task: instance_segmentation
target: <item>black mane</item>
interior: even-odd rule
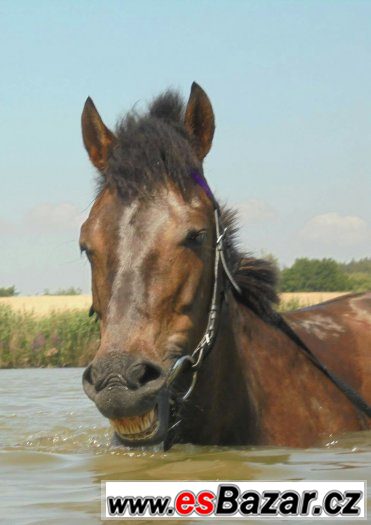
[[[173,183],[183,195],[187,196],[195,183],[190,176],[191,171],[196,170],[203,175],[202,166],[192,147],[191,140],[183,124],[185,105],[179,94],[173,91],[166,91],[154,100],[150,105],[147,113],[140,115],[133,111],[118,123],[116,130],[117,143],[108,162],[104,178],[100,177],[100,191],[107,185],[114,186],[125,203],[135,198],[150,198],[158,188],[169,182]],[[278,302],[276,287],[276,272],[272,264],[268,261],[243,254],[237,249],[236,236],[238,229],[236,225],[236,214],[233,210],[223,209],[223,222],[228,229],[227,257],[233,270],[234,277],[242,290],[242,297],[236,297],[263,319],[269,322],[275,322],[277,316],[273,305]]]
[[[227,227],[227,237],[226,248],[228,261],[233,271],[233,276],[242,291],[242,296],[236,295],[237,299],[248,307],[262,319],[272,324],[276,324],[279,317],[273,305],[280,303],[277,291],[277,287],[278,275],[275,266],[269,261],[264,259],[256,258],[249,254],[241,251],[238,246],[238,214],[234,209],[224,208],[222,212],[223,227]]]
[[[192,170],[197,170],[202,173],[202,167],[192,147],[190,138],[183,124],[184,104],[178,93],[171,91],[166,91],[154,100],[150,105],[147,113],[141,115],[133,111],[127,114],[118,124],[116,130],[117,143],[114,148],[105,171],[104,185],[113,185],[118,191],[122,199],[127,202],[138,197],[142,198],[151,197],[156,190],[170,181],[186,196],[193,185],[189,175]]]

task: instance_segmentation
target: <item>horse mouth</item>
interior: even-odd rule
[[[124,442],[130,442],[137,443],[152,440],[158,432],[160,427],[160,423],[158,415],[158,406],[140,416],[127,417],[119,419],[111,419],[110,421],[118,437]]]

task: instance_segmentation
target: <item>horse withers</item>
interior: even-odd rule
[[[91,263],[93,303],[90,311],[99,317],[101,338],[98,352],[83,374],[84,390],[104,416],[109,419],[120,442],[129,446],[143,446],[163,442],[169,446],[174,442],[226,445],[263,444],[294,446],[309,446],[334,433],[370,428],[370,419],[349,396],[349,390],[367,406],[371,401],[371,294],[355,294],[281,317],[274,308],[277,301],[275,271],[269,262],[244,255],[236,247],[236,225],[233,211],[219,206],[205,180],[202,164],[211,146],[215,127],[213,109],[205,92],[194,82],[186,106],[176,92],[168,91],[154,100],[145,114],[129,113],[120,123],[114,133],[105,126],[91,99],[87,99],[82,116],[83,140],[91,161],[99,172],[98,193],[88,219],[81,228],[80,245]]]

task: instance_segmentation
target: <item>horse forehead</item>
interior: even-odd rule
[[[146,233],[154,232],[162,226],[166,226],[167,231],[180,224],[185,226],[193,219],[199,217],[206,216],[207,211],[203,202],[198,195],[193,195],[189,200],[185,200],[183,196],[173,189],[165,188],[163,191],[158,193],[152,200],[136,201],[123,207],[120,220],[120,230],[130,230],[144,228]]]
[[[122,247],[136,241],[140,238],[143,250],[149,244],[143,240],[155,239],[156,232],[166,236],[161,239],[165,242],[167,236],[172,237],[172,232],[180,227],[185,228],[191,225],[203,227],[207,224],[208,210],[208,202],[202,191],[196,191],[187,201],[174,186],[170,185],[157,193],[151,200],[135,200],[130,203],[123,203],[117,193],[108,188],[104,189],[95,201],[88,218],[81,228],[81,238],[91,238],[98,244],[107,242],[107,237]]]
[[[194,192],[189,197],[187,200],[174,188],[170,186],[163,195],[162,197],[164,204],[164,212],[170,220],[169,227],[172,225],[176,226],[181,225],[186,228],[192,225],[196,228],[199,226],[201,228],[207,226],[207,223],[211,215],[212,206],[210,206],[210,200],[206,195],[202,188],[196,187]]]

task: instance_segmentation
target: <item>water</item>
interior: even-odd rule
[[[314,480],[368,480],[370,503],[371,475],[371,431],[338,437],[331,437],[323,447],[304,450],[281,448],[232,448],[177,446],[165,453],[158,449],[133,451],[110,447],[111,433],[107,424],[81,390],[81,369],[27,369],[23,370],[0,370],[0,468],[1,476],[0,505],[0,522],[6,524],[92,525],[100,523],[100,480],[161,479]],[[371,516],[371,506],[369,502],[368,511]]]

